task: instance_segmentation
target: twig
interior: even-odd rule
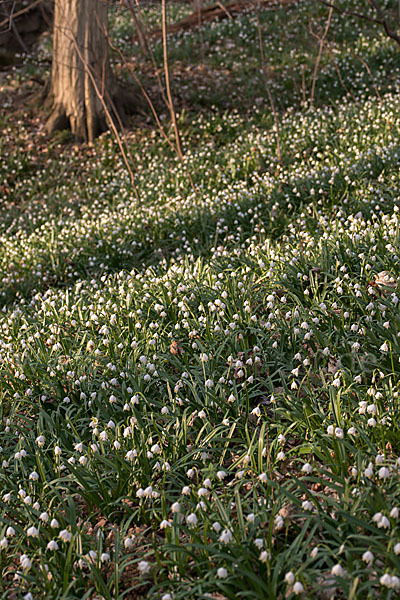
[[[259,46],[261,63],[262,71],[264,77],[264,81],[267,93],[272,110],[276,134],[277,152],[278,162],[281,164],[282,160],[280,139],[279,122],[278,117],[274,101],[268,80],[268,74],[266,68],[264,55],[262,34],[259,16],[258,5],[255,5],[256,16],[257,22],[257,27]]]
[[[18,11],[10,16],[6,16],[8,17],[2,21],[0,21],[0,27],[4,27],[2,26],[9,24],[10,26],[10,20],[20,16],[21,15],[29,11],[37,5],[43,2],[41,1],[43,0],[35,0],[29,5]]]
[[[98,86],[95,78],[80,49],[71,28],[70,30],[71,38],[77,53],[82,64],[90,79],[97,96],[101,103],[104,111],[110,123],[112,129],[117,140],[123,159],[128,171],[137,201],[140,200],[133,172],[129,163],[125,149],[111,114]],[[120,121],[118,113],[115,110],[115,116],[120,123]],[[128,144],[125,142],[129,152]],[[123,128],[122,129],[123,135],[125,136]]]
[[[376,84],[375,77],[374,77],[368,64],[363,58],[351,52],[352,56],[361,62],[367,71],[370,76],[373,83],[374,88],[379,101],[381,101],[381,96],[380,96],[378,88]]]
[[[231,14],[223,4],[219,1],[218,0],[217,4],[225,13],[230,20],[234,19],[233,18],[233,16]]]
[[[163,48],[164,70],[167,94],[171,119],[174,129],[177,150],[180,158],[184,163],[184,158],[182,150],[180,136],[174,106],[171,90],[170,75],[168,58],[167,37],[167,23],[166,4],[166,0],[162,0],[162,26]]]
[[[388,37],[392,38],[396,43],[400,45],[400,37],[392,30],[389,27],[383,12],[375,0],[370,0],[373,7],[379,15],[380,19],[376,19],[365,14],[347,10],[338,7],[331,3],[326,0],[318,0],[319,2],[343,15],[351,16],[374,23],[381,25],[384,29]]]
[[[327,20],[325,28],[322,37],[320,38],[320,42],[318,54],[314,69],[312,81],[311,95],[310,100],[311,105],[313,104],[314,100],[316,81],[319,67],[322,55],[325,40],[327,36],[330,26],[333,13],[333,7],[331,7],[329,11]]]
[[[121,50],[114,45],[106,29],[104,32],[107,38],[109,46],[113,51],[117,52],[123,62],[124,66],[128,68],[132,76],[139,87],[149,106],[155,119],[157,125],[162,135],[172,150],[177,153],[178,156],[182,162],[183,166],[186,171],[192,188],[195,193],[197,193],[191,174],[187,165],[180,155],[175,145],[170,140],[161,123],[154,105],[150,97],[146,91],[140,80],[135,73],[134,68],[126,59]]]
[[[359,102],[351,90],[348,89],[343,80],[340,71],[339,66],[334,55],[334,53],[328,40],[324,40],[324,43],[334,64],[338,77],[340,83],[343,88],[347,94],[351,95],[352,98],[357,105]],[[316,38],[320,43],[321,37],[313,31],[311,23],[309,24],[309,30],[312,36]]]
[[[391,28],[389,28],[387,21],[384,14],[382,10],[376,1],[377,0],[370,0],[370,1],[376,12],[377,12],[386,33],[389,37],[395,41],[400,45],[400,36],[395,33]]]

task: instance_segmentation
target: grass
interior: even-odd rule
[[[306,31],[310,17],[323,27],[327,9],[302,1],[289,10],[285,30],[277,28],[283,11],[261,11],[266,56],[272,69],[271,88],[279,107],[282,163],[276,159],[276,137],[257,62],[256,32],[252,14],[206,26],[201,30],[170,38],[186,164],[185,169],[148,122],[134,122],[129,140],[141,202],[136,201],[115,141],[106,133],[90,148],[78,147],[64,135],[48,141],[35,114],[6,112],[3,118],[1,178],[4,199],[0,220],[0,383],[1,417],[0,525],[1,597],[65,599],[153,598],[167,600],[312,598],[395,599],[400,589],[399,481],[400,455],[399,387],[400,333],[398,285],[400,280],[399,191],[399,95],[391,70],[398,65],[398,52],[375,25],[335,17],[331,38],[345,91],[329,54],[323,54],[314,106],[303,102],[301,64],[306,65],[306,94],[318,47]],[[192,87],[181,62],[204,67],[204,97],[191,104]],[[127,14],[115,16],[114,37],[126,50],[131,35]],[[25,86],[31,63],[2,78],[4,86]],[[222,69],[237,95],[221,94],[210,75]],[[154,7],[147,9],[148,23],[156,25],[159,14]],[[372,75],[361,70],[358,54],[368,62]],[[186,167],[197,189],[193,193]],[[151,77],[143,61],[143,77]],[[209,52],[199,53],[200,41]]]

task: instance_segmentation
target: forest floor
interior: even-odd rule
[[[144,56],[134,35],[129,11],[114,9],[110,20],[112,36],[153,99],[170,145],[145,109],[133,117],[124,137],[139,196],[138,202],[116,140],[107,132],[91,146],[75,144],[67,131],[47,138],[43,115],[25,101],[50,74],[52,36],[43,33],[37,50],[0,74],[1,122],[0,153],[0,447],[0,598],[217,600],[305,598],[394,599],[400,594],[400,293],[400,141],[399,50],[379,25],[333,13],[325,41],[321,42],[330,8],[307,0],[292,5],[255,8],[169,36],[172,79],[185,160],[180,162],[150,57]],[[159,5],[141,8],[149,31],[160,27]],[[174,2],[170,8],[171,22],[187,17],[192,7]],[[155,35],[150,42],[162,80],[162,44]],[[395,23],[396,1],[381,2]],[[278,123],[274,123],[267,86],[277,109]],[[114,55],[114,69],[124,75],[119,55]],[[260,37],[266,62],[261,70]],[[346,0],[346,9],[360,4]]]

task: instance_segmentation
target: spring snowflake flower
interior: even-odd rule
[[[0,548],[5,549],[8,547],[8,541],[6,537],[5,537],[0,540]]]
[[[288,585],[292,585],[294,583],[295,577],[293,573],[293,572],[290,571],[286,573],[284,579],[285,581]]]
[[[380,350],[380,352],[383,353],[387,353],[389,349],[388,343],[386,342],[385,342],[381,345]]]
[[[374,556],[372,552],[370,551],[365,551],[362,556],[362,560],[367,563],[370,564],[373,562],[374,558]]]
[[[227,529],[225,529],[221,534],[219,538],[219,542],[227,544],[231,542],[233,536],[232,535],[231,531]]]
[[[27,532],[27,536],[30,537],[38,537],[39,533],[38,529],[36,527],[32,526],[33,527],[28,528]]]
[[[141,574],[146,574],[150,572],[150,564],[146,561],[143,560],[138,563],[138,568]]]
[[[385,573],[385,574],[381,576],[379,581],[381,585],[390,588],[392,584],[392,578],[389,573]]]
[[[187,516],[186,520],[189,525],[194,527],[195,526],[197,525],[198,519],[195,513],[192,513]]]
[[[9,526],[6,531],[6,535],[7,537],[11,537],[15,535],[15,529],[11,526]]]
[[[228,572],[226,568],[222,567],[219,567],[217,571],[217,576],[220,578],[226,578],[228,576]]]
[[[56,540],[50,540],[47,545],[47,549],[51,551],[56,551],[58,548],[58,544]]]
[[[297,595],[301,594],[304,592],[304,588],[301,582],[298,581],[294,583],[293,588],[293,592]]]
[[[312,467],[310,463],[305,463],[302,467],[302,469],[301,469],[303,473],[310,474],[312,471]]]
[[[31,568],[32,564],[29,558],[26,554],[22,554],[20,558],[20,563],[23,569],[29,570]]]
[[[59,537],[62,541],[67,542],[71,541],[72,537],[72,534],[66,529],[59,532]]]
[[[386,467],[381,467],[378,472],[378,475],[380,479],[385,479],[389,477],[390,476],[390,472],[388,468]]]
[[[337,564],[333,566],[331,570],[332,575],[339,577],[343,577],[345,575],[345,571],[341,565],[339,564]]]

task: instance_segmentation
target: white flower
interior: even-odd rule
[[[394,547],[393,549],[395,554],[398,555],[400,554],[400,543],[397,543]]]
[[[38,537],[39,533],[38,529],[36,527],[32,526],[27,530],[27,536],[30,537]]]
[[[398,519],[399,517],[400,512],[398,508],[394,506],[390,512],[390,517],[394,519]]]
[[[224,471],[220,470],[221,471],[218,471],[216,475],[219,480],[223,480],[227,475],[228,474]]]
[[[107,562],[110,560],[110,554],[105,552],[101,554],[100,559],[100,560],[102,563]]]
[[[54,448],[54,452],[55,456],[60,456],[62,453],[62,451],[60,447],[56,445]]]
[[[261,552],[259,556],[259,560],[264,563],[270,558],[270,553],[264,550],[264,551]]]
[[[205,381],[205,385],[208,389],[209,388],[213,387],[214,383],[213,384],[213,380],[209,379]]]
[[[141,574],[146,574],[150,572],[150,564],[146,561],[143,560],[138,563],[138,568]]]
[[[57,528],[59,525],[58,521],[56,520],[58,519],[53,518],[51,522],[50,521],[50,526],[53,528]]]
[[[339,427],[336,427],[335,430],[335,436],[340,439],[343,439],[344,435],[343,429]]]
[[[388,352],[389,348],[388,344],[386,343],[388,342],[384,342],[381,346],[380,348],[380,352],[383,353],[384,353]]]
[[[178,502],[176,502],[172,504],[171,507],[172,512],[176,513],[180,512],[180,503]]]
[[[226,578],[228,576],[228,572],[226,568],[222,567],[219,567],[217,571],[217,576],[220,578]]]
[[[67,542],[71,541],[72,537],[72,534],[66,529],[59,532],[59,537],[62,541]]]
[[[219,522],[214,522],[212,526],[215,532],[218,533],[219,533],[219,532],[222,528],[222,527]]]
[[[254,513],[249,513],[251,514],[248,514],[246,518],[248,522],[253,523],[254,523],[255,519],[255,517]]]
[[[293,588],[293,592],[297,595],[303,593],[304,589],[304,588],[301,582],[297,581],[296,583],[295,581]]]
[[[171,527],[171,523],[167,520],[162,520],[164,521],[161,521],[160,525],[160,529],[165,529],[169,527]]]
[[[9,526],[6,531],[6,535],[7,537],[11,537],[15,535],[15,531],[13,527],[11,526]]]
[[[233,536],[232,535],[231,531],[227,529],[225,529],[221,534],[219,538],[219,542],[227,544],[228,543],[231,541]]]
[[[365,551],[362,556],[362,560],[366,562],[367,563],[372,563],[374,559],[374,556],[372,552],[370,551]]]
[[[45,437],[42,435],[41,435],[36,438],[36,442],[39,447],[43,447],[45,443]]]
[[[389,477],[390,476],[390,472],[388,468],[386,467],[381,467],[378,472],[378,475],[380,479],[385,479]]]
[[[391,587],[392,581],[392,577],[387,573],[386,573],[380,577],[380,584],[386,587]]]
[[[56,551],[58,548],[58,544],[56,540],[51,540],[47,545],[47,549],[51,551]]]
[[[190,513],[186,518],[187,523],[192,526],[196,526],[198,521],[198,519],[195,513]]]
[[[26,554],[22,554],[20,558],[20,563],[23,569],[30,569],[32,565],[31,561],[30,560]]]
[[[373,476],[373,464],[371,461],[366,469],[365,468],[364,475],[365,477],[370,478]]]
[[[310,474],[312,471],[312,467],[310,463],[305,463],[302,467],[302,469],[301,469],[303,473]]]
[[[311,511],[313,508],[313,503],[310,501],[306,500],[302,502],[302,506],[303,510]]]
[[[378,523],[377,524],[378,528],[382,528],[386,529],[390,528],[390,523],[389,519],[386,516],[382,516],[382,517]]]
[[[333,566],[331,570],[332,575],[340,577],[343,577],[345,573],[344,569],[343,568],[340,564],[337,564]]]
[[[286,573],[284,578],[285,582],[289,585],[292,585],[294,582],[295,578],[293,572],[290,571]]]
[[[7,537],[6,539],[5,537],[0,540],[0,546],[2,549],[6,549],[8,546],[8,542]]]

